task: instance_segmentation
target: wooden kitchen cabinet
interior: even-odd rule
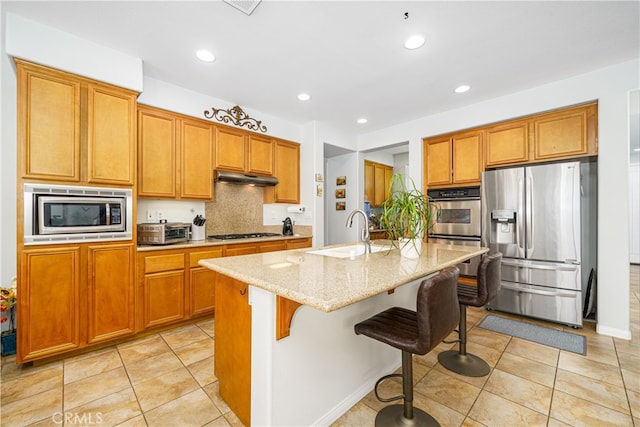
[[[18,152],[21,178],[72,182],[78,184],[109,184],[131,186],[135,183],[135,128],[136,92],[98,82],[68,73],[16,59],[18,88]]]
[[[483,169],[483,135],[482,131],[471,131],[462,133],[443,136],[423,140],[425,159],[425,185],[431,188],[458,185],[479,185]]]
[[[393,173],[393,167],[391,166],[366,160],[364,161],[365,181],[365,200],[370,202],[372,207],[380,207],[389,196],[390,194],[390,185]]]
[[[278,139],[274,141],[274,176],[278,178],[279,182],[275,187],[264,187],[264,203],[288,203],[295,204],[300,203],[300,145],[296,143]]]
[[[176,198],[176,139],[177,119],[174,115],[157,109],[138,106],[138,197],[171,198]]]
[[[81,264],[80,246],[66,246],[53,248],[23,250],[20,254],[20,273],[18,307],[18,332],[17,362],[22,363],[76,349],[81,346],[80,326],[81,322]]]
[[[214,349],[215,357],[214,372],[219,381],[219,391],[220,395],[245,426],[251,425],[251,333],[252,311],[248,299],[248,285],[218,273],[215,288],[215,297],[217,302],[216,313]]]
[[[186,318],[185,307],[185,257],[184,252],[178,251],[177,253],[173,253],[144,256],[142,268],[143,274],[141,300],[143,304],[142,313],[142,328],[148,328],[178,321]]]
[[[529,162],[529,122],[526,120],[516,120],[487,127],[485,133],[486,144],[485,149],[486,167],[523,163]]]
[[[224,252],[223,247],[221,246],[210,250],[194,252],[189,253],[189,264],[190,268],[189,273],[189,285],[190,293],[189,295],[190,305],[189,315],[192,316],[204,314],[212,312],[215,307],[215,287],[216,273],[209,269],[198,264],[201,259],[206,259],[222,257]]]
[[[274,142],[272,138],[249,134],[248,139],[248,157],[247,172],[252,173],[271,176],[273,175],[274,159]]]
[[[88,247],[88,286],[87,299],[88,321],[87,325],[88,331],[87,343],[91,344],[108,340],[135,333],[135,288],[134,284],[135,256],[135,246],[131,244],[122,245],[110,244],[108,245],[93,245]]]
[[[242,173],[246,171],[246,164],[248,156],[248,144],[246,138],[246,132],[242,130],[234,128],[221,126],[216,126],[215,165],[215,169],[238,172]]]
[[[184,119],[180,119],[180,166],[177,174],[180,184],[180,191],[179,198],[184,199],[192,199],[213,200],[213,175],[214,129],[212,125],[206,122]]]
[[[290,239],[285,241],[286,243],[286,248],[287,250],[296,249],[307,248],[312,246],[312,238],[302,238],[298,239]]]
[[[174,113],[141,105],[138,109],[138,197],[145,197],[166,199],[211,200],[213,196],[213,162],[215,137],[214,126],[207,121],[193,119]]]
[[[539,161],[553,160],[558,158],[577,157],[597,154],[597,104],[589,104],[534,116],[530,122],[533,129],[534,160]]]

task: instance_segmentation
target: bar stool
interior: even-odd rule
[[[407,426],[411,425],[424,426],[439,426],[438,422],[427,413],[413,406],[413,387],[412,354],[425,355],[454,330],[459,320],[458,302],[456,288],[459,272],[457,268],[452,267],[444,270],[433,277],[422,281],[417,292],[417,310],[414,311],[399,307],[393,307],[355,325],[355,333],[364,335],[402,350],[402,374],[392,374],[384,376],[377,381],[374,389],[376,397],[384,403],[404,398],[404,405],[391,405],[380,410],[375,419],[375,426]],[[378,393],[379,384],[390,377],[403,377],[403,394],[389,398],[381,398]]]
[[[444,341],[448,343],[453,342],[459,342],[459,349],[445,351],[438,354],[438,361],[446,368],[461,375],[475,377],[486,376],[490,371],[490,367],[484,360],[472,354],[466,352],[467,337],[466,310],[467,306],[481,307],[485,305],[495,297],[500,287],[501,279],[501,264],[502,254],[498,252],[493,254],[484,256],[477,270],[477,287],[461,283],[457,283],[457,293],[459,301],[460,321],[458,331],[459,339],[455,341]]]

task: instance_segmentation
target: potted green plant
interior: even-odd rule
[[[381,227],[387,231],[389,239],[400,248],[402,257],[417,258],[422,252],[422,244],[424,236],[431,228],[437,214],[438,206],[434,201],[417,189],[412,179],[408,178],[408,183],[404,175],[398,174],[393,174],[390,184],[389,196],[384,202],[382,206],[383,211],[379,219]]]

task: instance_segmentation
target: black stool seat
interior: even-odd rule
[[[466,314],[466,306],[482,307],[495,297],[500,287],[501,279],[501,264],[502,254],[498,252],[493,254],[484,256],[478,268],[477,277],[477,287],[461,283],[457,283],[457,294],[459,302],[460,320],[458,329],[459,339],[455,341],[459,343],[459,349],[442,352],[438,354],[438,360],[445,368],[462,375],[475,377],[486,376],[490,371],[490,366],[483,360],[477,356],[466,352],[467,335]]]
[[[376,417],[376,426],[387,426],[391,425],[404,426],[412,425],[423,426],[439,426],[438,422],[426,412],[413,407],[413,387],[412,354],[425,355],[454,330],[459,321],[458,299],[456,285],[459,273],[457,268],[449,268],[440,272],[436,276],[421,282],[418,291],[415,311],[399,307],[393,307],[355,325],[355,334],[362,334],[401,350],[402,354],[402,374],[392,374],[384,376],[377,381],[374,391],[377,398],[384,402],[400,399],[404,399],[404,405],[394,405],[383,408]],[[378,387],[381,382],[389,378],[401,376],[403,380],[403,395],[387,398],[381,398],[378,393]]]

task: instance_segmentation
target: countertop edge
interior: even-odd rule
[[[310,235],[294,235],[292,236],[279,236],[255,238],[228,240],[213,240],[191,241],[180,243],[164,245],[137,245],[137,252],[179,249],[189,249],[202,247],[217,246],[252,243],[257,243],[273,241],[288,240],[311,238],[314,236]]]

